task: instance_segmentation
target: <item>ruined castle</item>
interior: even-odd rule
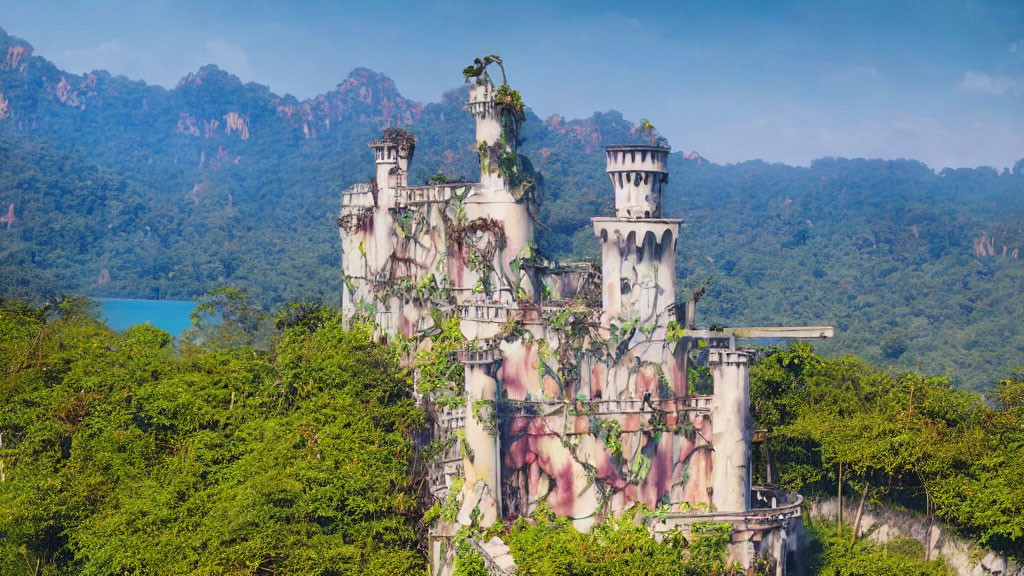
[[[475,120],[480,182],[438,182],[412,187],[407,180],[417,140],[409,133],[393,127],[371,144],[377,177],[344,190],[339,221],[343,250],[345,318],[373,321],[378,336],[407,343],[410,357],[445,364],[434,344],[454,336],[460,343],[448,366],[417,378],[417,391],[434,420],[430,473],[432,495],[451,512],[431,529],[432,574],[450,573],[454,558],[452,538],[462,526],[482,526],[530,514],[543,505],[584,532],[605,517],[626,513],[638,504],[660,512],[646,521],[654,537],[710,521],[732,525],[730,559],[747,567],[766,561],[776,575],[790,572],[802,497],[751,483],[752,430],[748,374],[752,353],[736,345],[747,338],[814,338],[831,336],[831,327],[698,329],[695,318],[697,295],[679,301],[675,292],[675,248],[682,220],[662,214],[662,195],[668,181],[668,147],[656,142],[607,147],[606,158],[616,215],[592,218],[595,240],[601,247],[601,264],[553,262],[538,254],[534,242],[535,183],[517,149],[524,107],[517,91],[491,83],[484,66],[466,73],[472,84],[467,107]],[[509,574],[516,567],[505,546],[493,541],[475,543],[493,574]],[[461,381],[443,381],[446,373],[459,373]]]

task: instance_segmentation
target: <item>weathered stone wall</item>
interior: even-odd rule
[[[452,510],[433,532],[438,539],[451,538],[459,525],[488,527],[498,520],[532,515],[542,504],[586,532],[603,517],[622,514],[638,503],[687,525],[719,510],[735,529],[730,555],[749,567],[757,556],[771,556],[781,571],[796,508],[758,516],[758,525],[751,527],[749,463],[750,427],[747,356],[731,338],[711,335],[706,340],[688,336],[679,328],[675,297],[675,247],[681,220],[661,218],[661,190],[667,179],[667,147],[642,145],[609,148],[607,169],[613,185],[617,217],[593,219],[603,258],[600,276],[592,265],[552,263],[537,254],[533,243],[533,182],[521,169],[516,150],[522,109],[510,109],[508,89],[485,82],[472,87],[468,107],[475,119],[482,178],[476,183],[407,186],[406,178],[416,139],[404,131],[391,129],[371,145],[377,166],[376,181],[355,185],[344,193],[340,225],[345,279],[343,307],[347,319],[371,319],[382,337],[410,339],[410,354],[431,351],[436,319],[457,318],[466,344],[457,357],[464,370],[464,382],[450,383],[443,407],[436,407],[435,439],[447,446],[431,470],[431,493]],[[433,542],[432,557],[449,568],[452,553]],[[429,407],[438,398],[423,397]]]
[[[528,515],[542,502],[558,514],[573,519],[578,529],[587,530],[601,515],[621,513],[637,502],[654,509],[665,504],[675,511],[710,508],[710,485],[712,424],[708,397],[686,396],[685,346],[640,338],[635,342],[628,342],[591,341],[598,349],[575,348],[576,342],[554,338],[516,341],[501,344],[503,361],[498,376],[502,389],[504,417],[500,427],[503,456],[503,491],[507,514]]]
[[[945,526],[932,522],[926,522],[924,518],[909,513],[866,505],[857,533],[879,544],[886,544],[897,538],[913,538],[923,544],[927,560],[942,557],[958,576],[986,576],[991,575],[1024,576],[1024,566],[1008,562],[1005,557],[980,547],[974,543],[952,533]],[[839,511],[838,498],[811,500],[808,508],[811,517],[837,521]],[[857,502],[852,499],[844,499],[843,514],[844,522],[853,522],[857,513]]]

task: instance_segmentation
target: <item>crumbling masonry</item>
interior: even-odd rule
[[[379,336],[408,343],[411,357],[425,358],[455,317],[464,342],[455,354],[465,381],[418,388],[435,421],[430,479],[434,497],[450,509],[431,532],[433,574],[450,573],[455,552],[450,540],[460,527],[531,515],[542,504],[586,532],[603,517],[624,513],[638,503],[658,512],[647,522],[655,537],[677,527],[685,533],[697,522],[731,523],[730,559],[748,566],[767,561],[777,575],[787,572],[787,552],[794,546],[802,499],[771,488],[751,486],[751,429],[748,371],[752,353],[736,347],[737,338],[831,337],[831,327],[700,330],[694,324],[695,297],[677,306],[675,291],[675,247],[682,220],[663,217],[661,198],[668,179],[668,147],[660,145],[616,145],[606,149],[607,169],[614,194],[615,216],[591,219],[602,253],[601,270],[589,263],[557,264],[538,255],[533,242],[534,183],[517,150],[523,103],[507,85],[495,88],[485,73],[475,77],[467,107],[475,118],[481,181],[410,186],[406,180],[416,143],[411,134],[393,127],[371,144],[376,163],[376,179],[346,189],[340,219],[344,272],[343,307],[346,318],[372,320]],[[493,573],[510,573],[515,565],[500,542],[477,543]]]

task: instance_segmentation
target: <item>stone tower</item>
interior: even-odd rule
[[[513,302],[517,296],[532,296],[534,290],[529,282],[518,282],[519,272],[511,271],[510,262],[519,256],[527,245],[533,242],[534,232],[527,201],[522,196],[533,183],[521,171],[517,150],[523,112],[500,100],[501,90],[488,81],[471,87],[467,108],[475,119],[477,148],[480,159],[481,174],[480,183],[465,200],[467,221],[481,223],[493,220],[503,231],[503,237],[494,239],[502,244],[495,257],[488,285],[494,287],[493,299],[505,303]],[[476,271],[467,270],[463,286],[471,289],[479,279]],[[512,284],[516,284],[523,294],[514,294]]]
[[[657,145],[627,145],[606,148],[606,170],[613,184],[616,216],[609,218],[593,218],[594,230],[601,244],[602,254],[602,309],[601,324],[605,328],[636,323],[648,330],[653,329],[655,339],[663,339],[667,322],[674,318],[675,244],[682,219],[662,219],[662,188],[668,181],[667,159],[670,148]]]
[[[389,138],[386,133],[383,138],[369,142],[369,147],[374,151],[376,170],[376,180],[379,190],[386,193],[379,196],[378,205],[386,209],[394,206],[394,190],[407,185],[409,167],[411,163],[415,148],[415,141],[402,141],[396,138]]]
[[[715,510],[726,512],[741,512],[751,509],[750,493],[751,489],[751,447],[752,423],[750,404],[749,363],[753,355],[750,351],[731,348],[710,348],[707,362],[714,384],[714,393],[711,403],[711,416],[713,424],[712,443],[715,449],[712,455],[712,504]]]

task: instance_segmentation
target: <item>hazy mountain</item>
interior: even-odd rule
[[[99,71],[83,75],[68,74],[0,30],[0,295],[38,296],[61,291],[154,298],[191,297],[221,283],[244,287],[266,305],[293,299],[338,300],[341,273],[336,220],[341,189],[374,173],[367,143],[387,125],[401,124],[420,138],[411,180],[419,183],[440,170],[451,177],[475,178],[478,169],[471,116],[463,109],[465,90],[457,89],[426,105],[403,98],[390,78],[366,69],[356,69],[331,91],[307,100],[277,94],[209,65],[185,77],[171,90]],[[681,296],[713,276],[701,308],[703,321],[727,324],[836,323],[839,336],[828,350],[855,353],[874,361],[952,374],[961,382],[980,387],[1024,360],[1024,336],[1018,327],[1024,308],[1024,160],[1002,175],[986,168],[934,172],[916,161],[822,159],[805,168],[753,162],[722,166],[682,150],[671,155],[672,174],[664,212],[687,219],[678,247]],[[603,146],[637,139],[633,124],[614,111],[579,120],[528,115],[523,149],[543,178],[540,245],[550,255],[584,257],[597,255],[589,217],[610,211],[611,191],[603,170]]]

